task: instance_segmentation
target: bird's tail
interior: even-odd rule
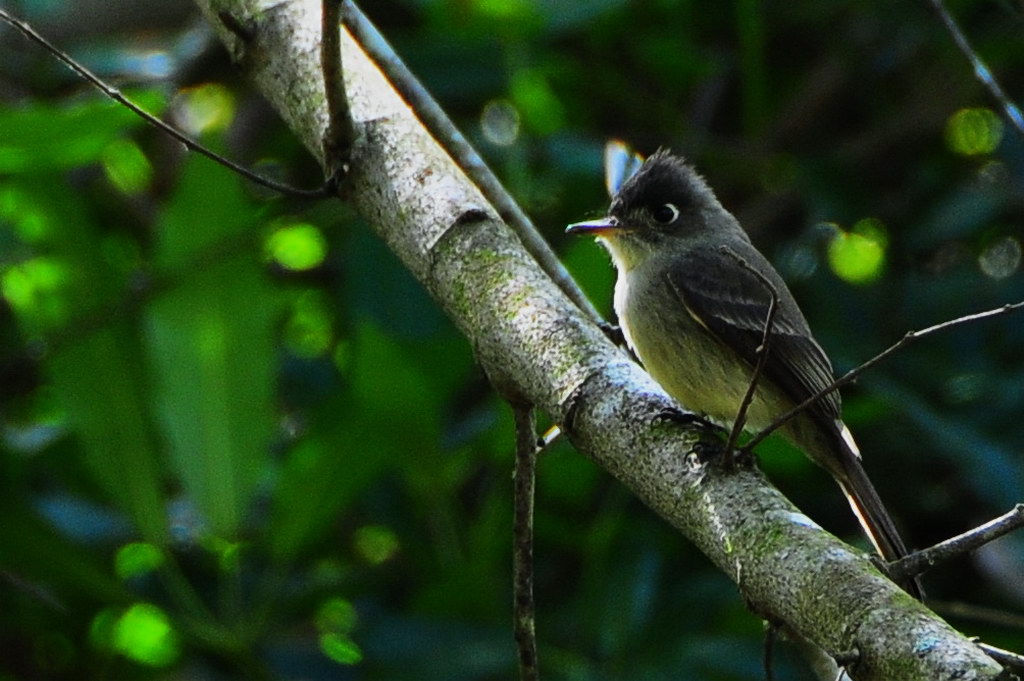
[[[905,557],[909,552],[893,521],[861,464],[859,457],[844,440],[843,445],[848,451],[841,457],[843,476],[837,478],[854,512],[868,537],[882,558],[889,562]],[[922,601],[924,594],[917,577],[902,581],[899,586],[918,599]]]

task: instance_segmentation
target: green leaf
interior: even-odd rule
[[[28,508],[16,502],[6,501],[0,507],[3,521],[0,525],[0,567],[3,571],[32,581],[43,587],[55,589],[58,600],[64,597],[79,597],[84,594],[101,602],[126,602],[130,594],[89,551],[56,532],[54,528]]]
[[[107,146],[103,153],[103,166],[109,180],[122,192],[126,194],[140,194],[148,187],[152,179],[153,171],[151,164],[142,151],[134,142],[124,139],[116,139]]]
[[[388,429],[346,400],[336,400],[325,406],[320,421],[326,427],[312,432],[290,452],[281,471],[268,531],[270,553],[277,563],[287,563],[323,534],[332,521],[399,455],[398,438]]]
[[[224,178],[224,169],[198,158],[188,164],[175,195],[161,219],[157,257],[181,282],[152,303],[146,314],[147,339],[155,374],[154,405],[170,451],[170,462],[188,494],[217,536],[235,538],[261,475],[268,469],[271,440],[274,434],[275,361],[274,324],[280,308],[280,293],[266,281],[245,231],[257,222],[256,208],[247,201],[236,178]]]
[[[314,430],[289,455],[281,474],[270,529],[271,552],[277,561],[285,562],[292,559],[322,533],[340,512],[385,469],[399,465],[404,461],[419,461],[429,466],[424,456],[438,448],[440,418],[439,392],[419,367],[414,357],[409,357],[397,343],[372,325],[364,323],[358,328],[353,342],[352,393],[326,405],[317,421],[323,428]],[[438,476],[442,465],[433,468]]]
[[[68,413],[68,418],[84,447],[86,464],[96,480],[133,519],[142,534],[148,541],[161,545],[167,541],[167,527],[163,496],[160,487],[160,473],[147,416],[143,409],[147,399],[143,387],[143,371],[135,330],[125,323],[97,331],[60,352],[46,364],[58,394]]]
[[[319,638],[320,647],[325,656],[342,665],[354,665],[362,661],[363,655],[358,645],[347,636],[333,632],[323,632]]]
[[[416,359],[406,354],[401,346],[373,325],[364,323],[357,328],[354,344],[355,363],[351,375],[355,402],[380,417],[390,417],[401,423],[403,435],[418,437],[427,442],[436,442],[440,428],[440,406],[430,377],[425,376]]]
[[[132,318],[121,316],[109,319],[105,316],[113,303],[126,297],[123,273],[112,268],[104,254],[99,230],[88,203],[65,184],[23,175],[16,187],[20,205],[36,215],[48,228],[39,235],[39,247],[47,249],[49,254],[22,264],[22,278],[10,278],[17,267],[4,272],[1,288],[17,313],[18,322],[25,335],[57,333],[62,342],[45,360],[45,367],[73,430],[83,444],[84,462],[96,481],[131,518],[147,540],[160,545],[166,540],[166,521],[160,483],[160,472],[145,405],[145,378],[137,332]],[[92,323],[102,320],[97,330]]]
[[[565,111],[561,101],[544,73],[536,69],[523,69],[513,73],[510,84],[510,95],[522,115],[524,122],[542,136],[552,134],[565,126]]]
[[[18,109],[0,110],[0,173],[21,173],[72,168],[101,160],[109,144],[121,138],[131,129],[143,124],[143,120],[120,104],[98,96],[70,106],[59,104],[35,103]],[[157,114],[166,106],[166,97],[158,90],[147,90],[130,94],[130,98],[150,113]]]
[[[164,563],[164,556],[158,547],[148,543],[140,542],[132,542],[120,548],[115,557],[115,572],[121,579],[126,580],[141,576],[156,570]]]

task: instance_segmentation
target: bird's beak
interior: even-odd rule
[[[593,220],[575,223],[568,225],[566,229],[566,234],[591,234],[595,236],[599,236],[605,233],[621,228],[618,219],[610,216],[607,216]]]

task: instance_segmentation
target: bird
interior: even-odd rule
[[[682,406],[703,414],[717,424],[732,425],[751,380],[773,298],[776,306],[762,372],[747,413],[746,428],[755,431],[833,383],[833,368],[782,277],[753,244],[737,219],[722,206],[710,186],[683,157],[661,148],[631,170],[618,187],[605,217],[568,225],[567,233],[595,236],[609,253],[617,272],[613,303],[625,341],[651,376]],[[823,396],[781,428],[780,433],[836,479],[865,532],[879,554],[890,563],[910,553],[863,466],[859,449],[842,419],[840,394],[835,390]],[[924,594],[915,578],[900,585],[918,599]]]

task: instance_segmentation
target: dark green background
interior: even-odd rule
[[[515,674],[510,611],[511,418],[472,361],[469,346],[365,224],[337,200],[310,205],[269,195],[205,160],[191,156],[85,86],[35,46],[3,27],[0,43],[0,679],[500,679]],[[408,0],[374,3],[365,8],[534,218],[599,308],[608,312],[613,271],[597,245],[563,237],[563,225],[604,210],[600,148],[608,137],[627,139],[645,154],[665,145],[690,157],[787,279],[838,371],[857,365],[912,329],[1023,298],[1024,138],[1004,121],[925,2],[872,2]],[[536,589],[541,667],[547,679],[758,679],[763,629],[725,577],[604,472],[561,442],[543,455],[538,468]],[[844,391],[845,413],[879,489],[913,545],[927,545],[988,519],[1024,499],[1024,317],[1017,314],[960,328],[915,344]],[[189,2],[63,3],[24,0],[5,4],[151,109],[232,157],[296,185],[314,186],[319,171],[264,102],[237,75]],[[1024,542],[1017,536],[935,569],[924,581],[932,598],[1016,612],[1017,624],[997,625],[950,614],[952,623],[995,644],[1024,650]],[[964,0],[950,6],[1011,96],[1024,92],[1024,9],[1018,1]],[[816,522],[863,546],[851,514],[831,481],[798,453],[769,441],[760,460],[772,479]],[[484,109],[519,119],[499,145],[483,131]],[[779,679],[809,679],[796,654],[783,647],[777,666]]]

